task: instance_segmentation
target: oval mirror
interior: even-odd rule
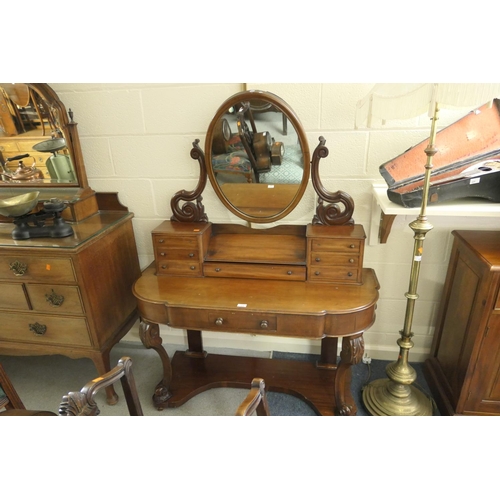
[[[64,106],[55,93],[47,84],[0,83],[0,185],[7,185],[11,187],[36,185],[36,187],[81,186],[79,175],[80,168],[72,147],[75,142],[72,137],[68,137],[68,118]]]
[[[210,181],[219,198],[230,211],[239,217],[250,222],[262,223],[273,222],[282,218],[292,211],[299,202],[307,186],[310,172],[310,155],[305,134],[299,120],[287,103],[277,96],[265,91],[252,90],[238,93],[232,96],[221,105],[211,122],[207,134],[205,148],[207,170]]]

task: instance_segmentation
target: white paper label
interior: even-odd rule
[[[480,178],[478,177],[476,178],[474,178],[470,180],[470,185],[475,184],[481,183],[480,182]]]
[[[242,308],[246,308],[247,306],[247,304],[237,304],[237,307]]]

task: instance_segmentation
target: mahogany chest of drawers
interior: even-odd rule
[[[100,212],[74,225],[74,235],[64,238],[34,238],[27,240],[13,240],[11,234],[13,224],[0,224],[0,348],[0,354],[17,355],[37,355],[60,354],[75,358],[87,357],[93,361],[100,375],[110,370],[110,350],[130,329],[137,317],[137,306],[132,291],[132,284],[141,276],[132,224],[132,214],[125,212]],[[112,387],[108,393],[108,402],[115,402],[116,396]]]

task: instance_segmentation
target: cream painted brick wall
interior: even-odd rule
[[[195,188],[198,177],[198,163],[190,158],[191,143],[198,137],[203,147],[208,123],[224,99],[244,88],[244,84],[67,84],[51,84],[67,107],[73,110],[79,131],[90,184],[96,191],[117,191],[121,201],[135,214],[134,225],[141,265],[145,267],[153,260],[151,230],[170,215],[170,199],[176,191]],[[320,135],[325,137],[330,154],[319,166],[324,186],[333,191],[341,189],[352,195],[356,204],[354,218],[368,233],[371,216],[371,182],[384,182],[377,169],[381,164],[428,137],[430,124],[427,117],[384,124],[370,130],[354,130],[355,103],[369,91],[373,84],[321,83],[293,84],[248,83],[247,87],[267,90],[280,96],[294,109],[306,131],[311,151],[317,146]],[[396,343],[403,325],[413,247],[413,231],[407,226],[415,217],[397,216],[387,245],[366,245],[365,266],[375,268],[381,287],[376,322],[365,335],[366,349],[373,358],[394,359],[398,350]],[[499,229],[499,221],[486,218],[437,217],[430,221],[435,226],[426,238],[413,325],[415,347],[411,351],[410,360],[423,360],[429,352],[440,298],[451,248],[451,230],[472,228]],[[318,352],[320,343],[244,335],[205,335],[205,346],[230,346],[262,350],[291,350],[303,352]],[[227,211],[208,186],[202,198],[206,211],[213,222],[236,222],[236,218]],[[310,185],[302,202],[283,222],[306,223],[311,221],[315,204],[314,191]],[[163,341],[184,342],[184,332],[162,327]],[[440,127],[444,126],[463,116],[465,111],[441,111]],[[126,338],[138,341],[137,327]]]

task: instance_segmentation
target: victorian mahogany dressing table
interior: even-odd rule
[[[50,115],[50,133],[38,123],[18,123],[20,130],[5,127],[0,119],[0,162],[3,169],[0,182],[0,203],[10,204],[13,199],[38,192],[38,205],[33,210],[42,216],[47,202],[60,201],[62,218],[71,228],[71,233],[63,237],[40,236],[38,231],[53,228],[55,221],[43,220],[44,226],[36,226],[42,221],[31,214],[27,213],[29,232],[38,235],[22,239],[13,239],[13,219],[7,215],[0,218],[0,321],[3,325],[0,334],[0,355],[46,355],[59,354],[74,358],[91,358],[99,374],[103,375],[110,370],[110,350],[130,329],[137,318],[137,305],[131,287],[141,274],[132,225],[132,214],[118,201],[116,193],[95,193],[88,185],[76,124],[54,91],[46,84],[4,84],[13,92],[12,85],[28,91],[36,103],[44,102],[44,108]],[[53,162],[72,166],[69,178],[60,178],[61,170],[49,172],[45,163],[39,164],[39,153],[32,153],[37,165],[32,170],[31,159],[23,157],[27,150],[16,150],[28,134],[30,143],[39,141],[45,144],[42,149],[51,149],[50,141],[55,138],[62,162]],[[25,163],[22,180],[10,167],[17,155]],[[108,403],[115,404],[118,398],[111,385],[106,390]],[[43,178],[30,178],[28,174],[36,169],[43,172]],[[65,150],[60,149],[60,142],[64,140]],[[11,109],[15,116],[16,109],[12,103]]]
[[[210,124],[204,154],[196,140],[190,155],[200,164],[200,179],[195,191],[179,191],[171,201],[173,216],[152,231],[155,260],[133,287],[141,317],[140,336],[144,345],[157,351],[163,364],[163,376],[152,397],[158,409],[180,406],[195,395],[214,387],[247,387],[255,376],[265,378],[267,390],[288,393],[302,398],[322,415],[355,415],[357,410],[350,389],[351,365],[361,361],[364,352],[363,333],[374,321],[379,286],[374,271],[363,267],[364,229],[353,221],[354,202],[345,192],[330,193],[321,184],[318,171],[320,159],[329,155],[323,137],[311,158],[303,129],[296,115],[282,99],[266,92],[250,91],[237,94],[223,103]],[[292,337],[321,340],[321,355],[318,364],[289,360],[250,358],[208,354],[203,350],[202,330]],[[310,175],[318,197],[316,213],[310,225],[278,225],[261,229],[235,224],[218,224],[209,222],[201,202],[207,176],[220,199],[229,210],[251,224],[273,223],[291,212],[303,195]],[[188,350],[176,352],[171,362],[161,343],[159,324],[187,330]],[[337,357],[337,345],[340,337],[342,344],[339,363]],[[246,169],[250,163],[252,171],[245,170],[238,178],[238,168]],[[270,113],[262,112],[262,104],[268,104]],[[259,107],[259,114],[254,117],[251,109]],[[292,127],[282,128],[285,119]]]

